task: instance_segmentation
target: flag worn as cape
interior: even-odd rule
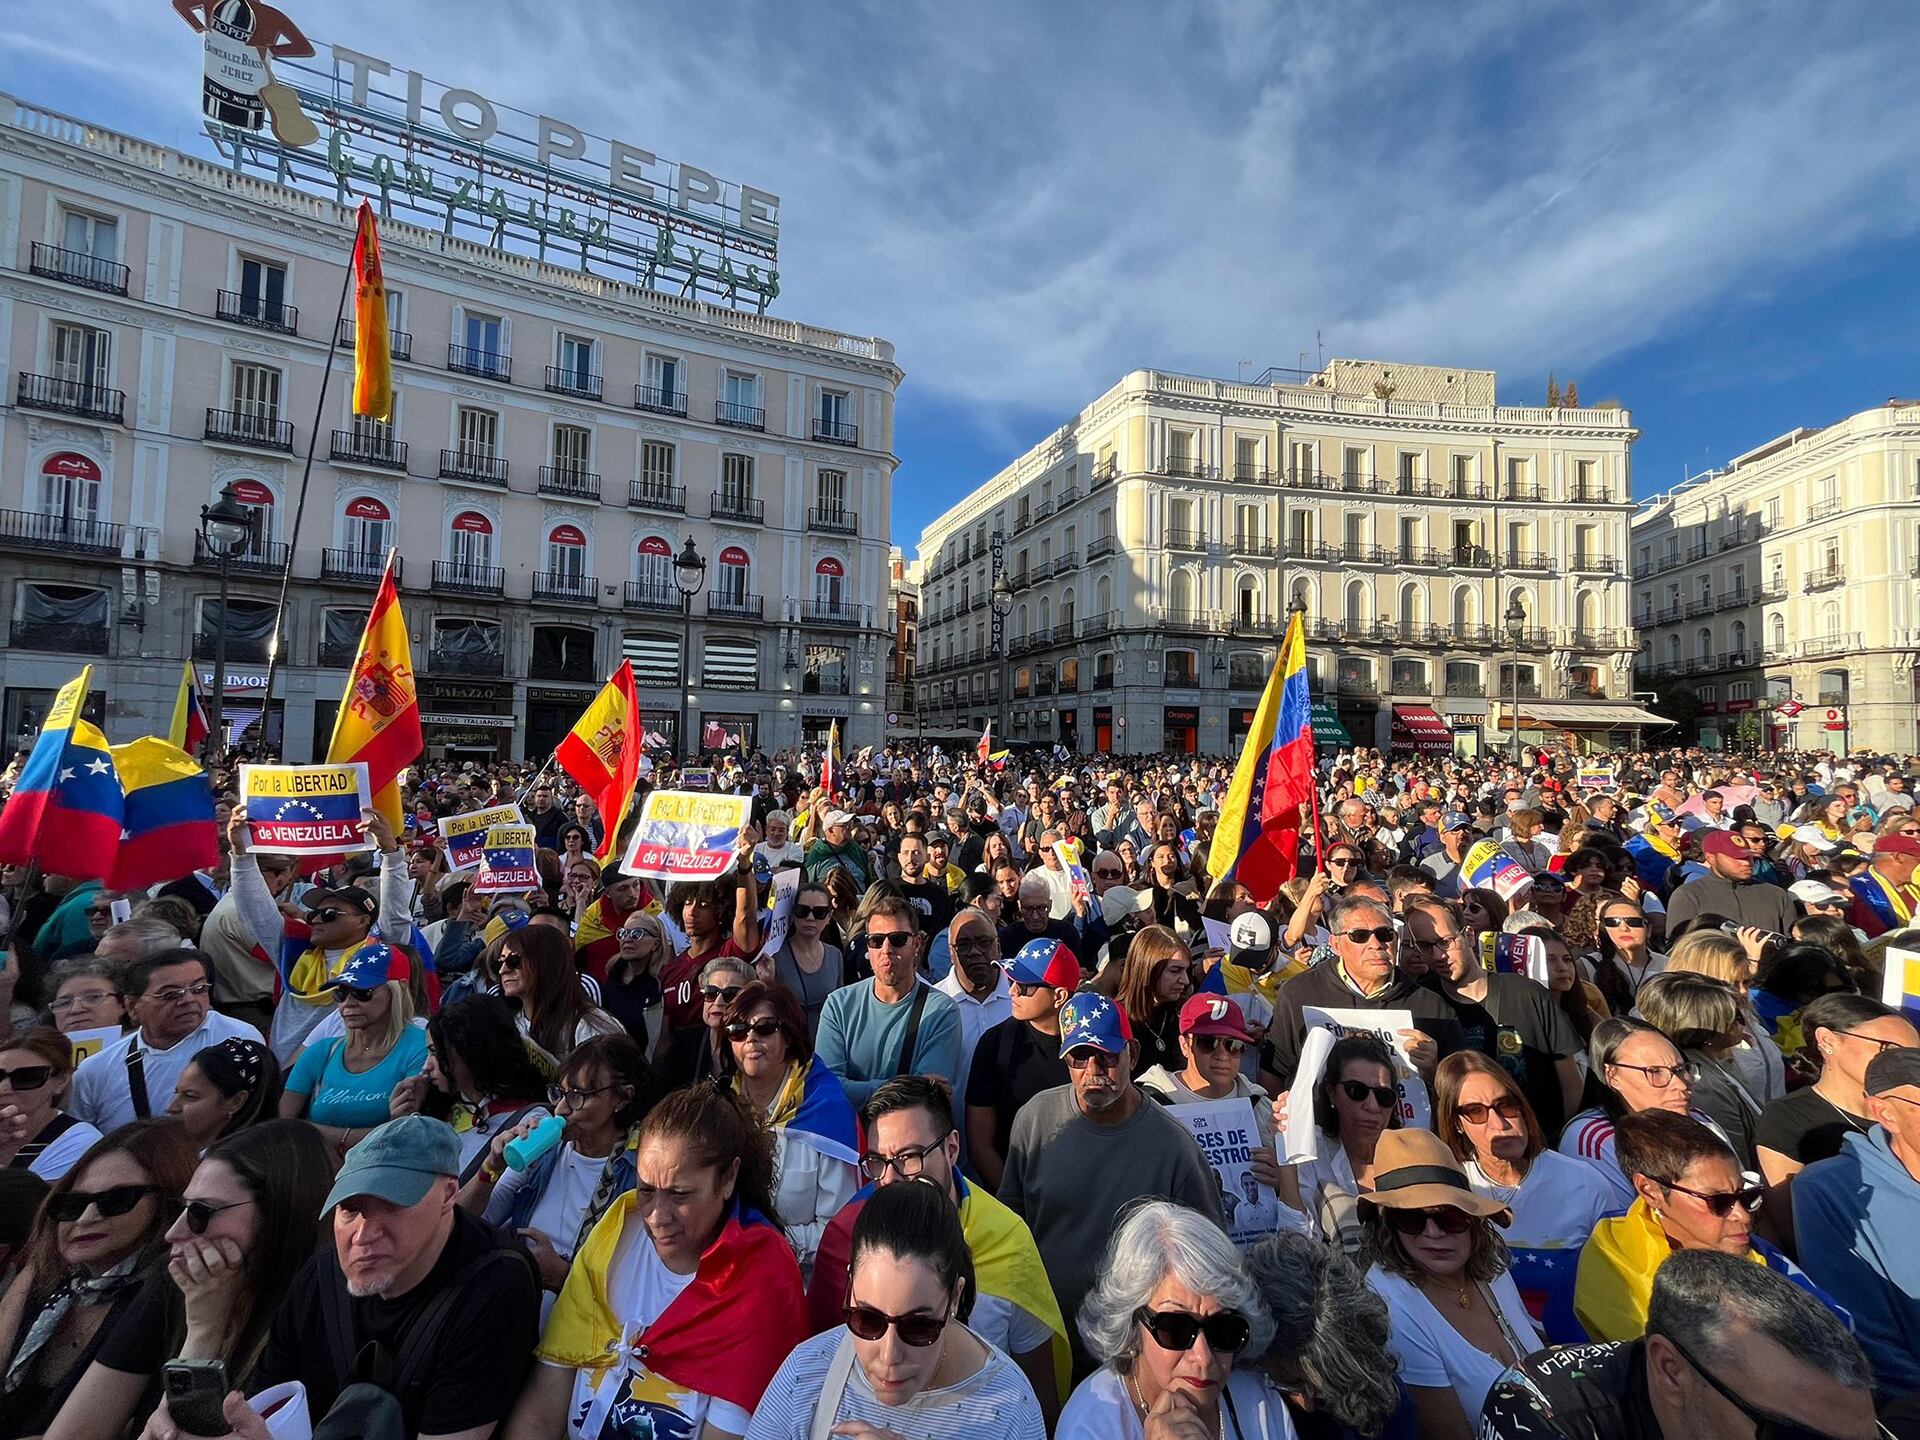
[[[110,750],[124,793],[121,838],[107,882],[110,888],[129,890],[166,882],[219,863],[219,843],[212,786],[207,773],[184,749],[156,737],[144,737]]]
[[[104,734],[80,715],[90,689],[90,665],[58,691],[26,763],[0,813],[0,861],[15,864],[36,863],[48,873],[83,879],[104,878],[110,871],[121,837],[124,797]]]
[[[825,1156],[857,1167],[860,1155],[858,1119],[840,1081],[816,1054],[806,1068],[790,1063],[788,1078],[775,1102],[768,1124],[775,1129],[784,1126],[791,1134]],[[735,1073],[735,1090],[741,1090],[745,1076]]]

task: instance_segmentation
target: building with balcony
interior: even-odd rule
[[[334,317],[353,238],[354,209],[0,95],[0,337],[15,377],[0,417],[0,591],[10,624],[0,662],[6,740],[31,740],[57,687],[90,660],[106,730],[116,741],[163,729],[185,657],[210,663],[217,634],[227,635],[229,715],[260,716],[279,571],[291,548],[294,578],[270,728],[291,760],[323,753],[348,665],[387,551],[397,549],[430,756],[544,758],[622,657],[633,661],[648,729],[673,740],[684,682],[692,728],[772,750],[822,736],[835,718],[850,749],[884,740],[890,650],[897,644],[889,554],[893,401],[901,377],[888,342],[659,293],[396,222],[382,222],[397,405],[390,426],[352,417],[350,356],[335,354],[301,533],[291,533],[329,345],[352,346],[353,321]],[[230,613],[220,613],[217,560],[197,538],[199,510],[228,486],[258,517],[258,538],[231,561]],[[685,611],[672,563],[689,535],[710,567]],[[682,615],[691,621],[690,664],[681,674]]]
[[[1137,370],[923,531],[919,708],[927,730],[975,732],[991,716],[1011,744],[1061,741],[1082,752],[1233,752],[1247,734],[1292,603],[1305,606],[1315,695],[1359,743],[1473,751],[1508,736],[1517,681],[1522,732],[1592,747],[1623,741],[1655,718],[1633,705],[1626,568],[1633,426],[1625,410],[1497,406],[1492,373],[1338,360],[1316,373],[1270,372],[1251,385]],[[992,593],[1001,575],[1007,590],[998,646]],[[1518,663],[1504,617],[1519,606]]]
[[[918,731],[916,672],[919,646],[920,592],[917,561],[909,561],[897,546],[889,554],[890,588],[888,606],[888,623],[892,633],[887,672],[889,727],[894,732]]]
[[[1718,746],[1742,739],[1807,749],[1870,748],[1920,754],[1920,689],[1914,670],[1920,647],[1920,401],[1891,401],[1823,428],[1794,430],[1641,505],[1631,521],[1634,620],[1642,640],[1637,673],[1643,687],[1688,690],[1699,701],[1701,743]],[[1806,707],[1790,718],[1779,709],[1788,701]]]

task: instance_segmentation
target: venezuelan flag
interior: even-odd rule
[[[219,852],[213,793],[208,775],[183,749],[157,737],[145,737],[110,750],[124,792],[123,829],[117,855],[106,881],[112,889],[135,889],[179,878],[192,871],[217,864]]]
[[[1883,950],[1883,1003],[1904,1012],[1910,1020],[1920,1025],[1920,952],[1889,946]]]
[[[1297,872],[1301,806],[1315,806],[1314,745],[1302,615],[1292,616],[1274,668],[1257,709],[1252,729],[1222,807],[1208,861],[1209,875],[1216,881],[1231,875],[1250,890],[1257,904],[1270,904],[1281,885]]]
[[[408,634],[400,608],[391,557],[381,580],[336,717],[327,755],[327,763],[367,762],[374,806],[382,812],[398,836],[402,826],[398,773],[422,754],[424,743]]]
[[[210,723],[193,664],[189,661],[183,664],[183,673],[171,721],[169,737],[173,746],[190,753],[196,750],[210,733]]]
[[[386,293],[375,218],[370,204],[363,200],[359,208],[352,259],[355,282],[355,337],[353,414],[390,422],[393,406],[391,352]]]
[[[105,878],[113,866],[122,831],[123,795],[108,744],[101,730],[80,717],[92,675],[90,665],[59,691],[28,759],[0,815],[0,863],[37,864],[50,873],[82,879]]]
[[[617,855],[620,831],[632,803],[642,745],[636,689],[630,662],[624,660],[557,748],[555,758],[560,767],[581,784],[597,806],[605,828],[598,858],[603,865]]]

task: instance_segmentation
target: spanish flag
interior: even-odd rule
[[[624,660],[556,750],[555,761],[589,793],[599,811],[606,829],[597,859],[604,865],[617,853],[620,831],[632,802],[642,745],[636,690],[630,661]]]
[[[169,739],[174,746],[189,753],[193,753],[212,731],[192,661],[183,663],[183,673],[171,721]]]
[[[991,735],[991,719],[985,722],[982,735],[977,743],[976,751],[980,765],[984,765],[988,763],[992,754]]]
[[[359,208],[352,260],[355,282],[355,337],[353,413],[389,423],[393,408],[391,357],[387,304],[376,223],[370,203],[363,200]]]
[[[408,635],[400,607],[390,554],[337,713],[326,759],[328,763],[367,762],[374,803],[399,835],[403,823],[397,776],[422,753],[424,742]]]
[[[1311,700],[1306,666],[1303,616],[1293,615],[1222,807],[1208,859],[1208,871],[1215,881],[1232,875],[1263,905],[1271,903],[1281,884],[1296,874],[1302,806],[1317,806]]]

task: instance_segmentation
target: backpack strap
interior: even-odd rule
[[[139,1046],[137,1032],[125,1051],[125,1066],[131,1102],[136,1118],[142,1120],[152,1118],[151,1102],[145,1075],[144,1054]]]
[[[856,1356],[853,1335],[848,1331],[838,1345],[816,1401],[809,1429],[809,1440],[832,1440],[832,1428],[849,1381]]]
[[[463,1187],[478,1173],[490,1152],[491,1134],[487,1143],[483,1143],[458,1177],[459,1184]],[[512,1112],[492,1134],[497,1134],[514,1127],[537,1106],[530,1104]]]
[[[334,1372],[343,1377],[355,1376],[358,1356],[354,1345],[352,1308],[345,1277],[334,1249],[330,1245],[327,1252],[328,1282],[320,1287],[322,1329]]]
[[[500,1261],[510,1261],[524,1266],[530,1262],[523,1250],[502,1248],[491,1250],[482,1255],[456,1283],[443,1288],[415,1318],[399,1341],[392,1391],[405,1407],[410,1389],[422,1381],[431,1369],[430,1362],[435,1359],[446,1321],[480,1277]]]
[[[906,1030],[895,1072],[895,1079],[910,1073],[922,1019],[930,987],[923,981],[918,981],[908,1018]]]

